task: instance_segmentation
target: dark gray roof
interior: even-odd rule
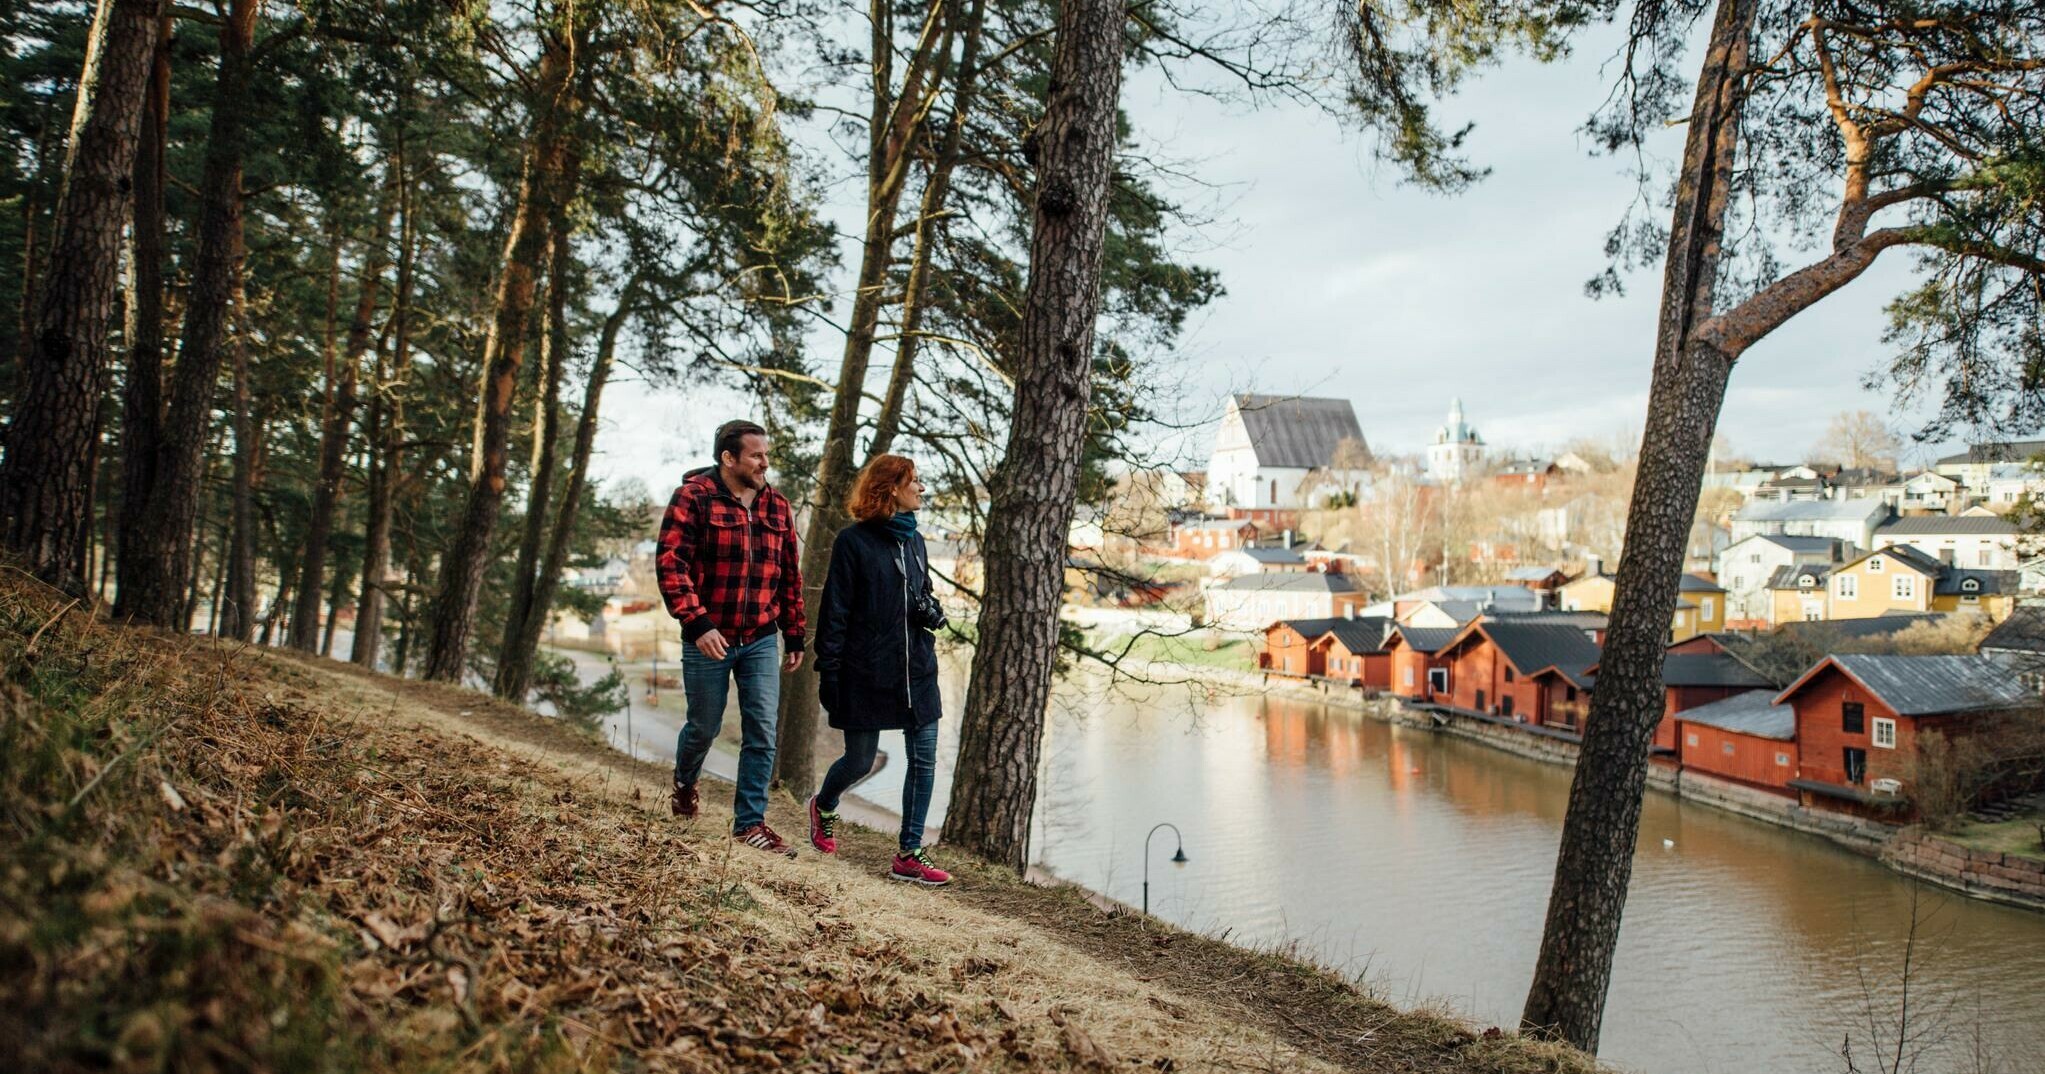
[[[1822,587],[1831,570],[1831,564],[1800,564],[1779,567],[1772,573],[1766,587],[1770,589],[1814,589]],[[1799,579],[1803,577],[1810,577],[1811,583],[1809,587],[1802,585]]]
[[[1945,456],[1937,460],[1938,465],[1952,465],[1970,463],[2023,462],[2045,451],[2045,440],[2019,440],[2003,442],[1971,445],[1966,452]]]
[[[1695,574],[1685,573],[1679,577],[1679,592],[1725,592],[1724,588],[1716,583]]]
[[[1552,665],[1574,674],[1598,662],[1600,647],[1588,638],[1582,628],[1560,623],[1531,622],[1524,619],[1486,621],[1479,627],[1514,667],[1524,674],[1531,674]]]
[[[1935,577],[1944,569],[1944,564],[1939,560],[1911,546],[1891,544],[1882,547],[1877,552],[1861,558],[1866,559],[1873,555],[1885,554],[1892,558],[1899,560]]]
[[[1346,593],[1357,591],[1359,587],[1345,575],[1311,571],[1299,572],[1263,572],[1238,576],[1215,588],[1236,591],[1268,591]]]
[[[2020,586],[2020,572],[1954,568],[1946,568],[1942,575],[1935,580],[1933,592],[1938,595],[1975,596],[2015,592]]]
[[[1560,624],[1582,629],[1607,629],[1609,618],[1605,613],[1586,611],[1542,611],[1535,612],[1494,613],[1487,617],[1497,621],[1508,622]]]
[[[1675,713],[1676,720],[1699,723],[1729,731],[1777,740],[1793,741],[1796,736],[1794,709],[1787,704],[1775,704],[1773,690],[1759,689],[1744,692],[1694,708]]]
[[[1311,469],[1328,465],[1342,439],[1365,441],[1351,401],[1344,399],[1238,394],[1234,398],[1259,464],[1266,467]]]
[[[1248,556],[1259,563],[1271,564],[1302,565],[1306,563],[1304,556],[1294,549],[1253,547],[1232,550]]]
[[[1437,651],[1447,644],[1460,632],[1460,628],[1435,628],[1415,627],[1402,624],[1394,624],[1391,632],[1401,637],[1405,644],[1419,652],[1432,653]]]
[[[1842,619],[1811,621],[1791,621],[1783,623],[1778,629],[1793,632],[1811,632],[1826,637],[1861,640],[1891,634],[1917,624],[1940,620],[1945,616],[1935,613],[1908,613],[1853,619]]]
[[[1671,653],[1665,657],[1663,675],[1664,685],[1676,687],[1735,687],[1768,688],[1776,685],[1733,657],[1722,653],[1710,654]]]
[[[1833,553],[1842,542],[1836,538],[1768,534],[1758,536],[1758,539],[1765,540],[1794,553],[1809,553],[1822,552]]]
[[[2011,708],[2037,700],[2009,675],[2005,666],[1980,655],[1916,655],[1836,654],[1827,659],[1870,690],[1883,704],[1901,715],[1914,716]],[[1813,675],[1816,667],[1783,693],[1785,697]]]
[[[1322,634],[1333,634],[1338,641],[1352,653],[1372,653],[1381,651],[1391,623],[1390,618],[1374,616],[1335,620]]]
[[[1980,644],[1980,651],[2010,651],[2045,653],[2045,605],[2021,605],[2014,609],[2009,617],[1990,631]]]
[[[1318,638],[1324,635],[1337,624],[1345,622],[1341,617],[1282,620],[1277,625],[1289,627],[1310,641]]]
[[[1834,485],[1850,487],[1862,487],[1893,484],[1902,480],[1898,474],[1867,468],[1847,468],[1841,470],[1832,476],[1831,480]]]
[[[1876,530],[1876,538],[1926,535],[2013,535],[2019,530],[2015,524],[2001,517],[1981,515],[1967,516],[1913,516],[1900,518]]]

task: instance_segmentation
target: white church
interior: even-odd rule
[[[1206,498],[1210,508],[1229,511],[1232,516],[1272,521],[1272,512],[1292,512],[1310,506],[1309,474],[1329,468],[1344,441],[1353,441],[1358,455],[1367,455],[1367,447],[1352,404],[1346,399],[1237,394],[1229,396],[1207,469]]]
[[[1429,476],[1443,483],[1456,483],[1476,475],[1485,455],[1486,445],[1476,429],[1467,421],[1460,398],[1453,398],[1446,423],[1437,429],[1433,442],[1427,447],[1427,468]]]

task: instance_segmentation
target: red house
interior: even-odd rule
[[[1749,690],[1687,709],[1671,720],[1678,745],[1678,760],[1682,769],[1792,797],[1798,793],[1790,787],[1798,770],[1796,715],[1790,706],[1777,704],[1772,691]]]
[[[1391,621],[1381,616],[1337,620],[1313,645],[1320,653],[1325,675],[1361,688],[1381,691],[1389,689],[1392,683],[1392,655],[1385,647],[1386,633]]]
[[[1656,729],[1654,744],[1659,750],[1678,750],[1675,721],[1679,713],[1746,692],[1764,691],[1772,697],[1777,685],[1726,652],[1679,652],[1672,648],[1665,657],[1663,672],[1665,695],[1664,714]]]
[[[1326,652],[1315,645],[1333,626],[1346,621],[1335,617],[1278,621],[1265,629],[1262,646],[1257,655],[1257,669],[1264,672],[1303,678],[1326,675]]]
[[[1919,749],[1928,735],[1958,736],[1971,733],[1995,716],[2037,704],[2002,664],[1979,655],[1910,655],[1841,654],[1826,657],[1779,694],[1775,702],[1793,706],[1799,755],[1797,777],[1788,783],[1805,806],[1901,822],[1910,819],[1909,796]]]
[[[1175,524],[1171,530],[1171,542],[1168,554],[1178,558],[1204,560],[1220,552],[1253,546],[1259,532],[1257,523],[1242,519],[1193,519]]]
[[[1448,694],[1450,683],[1450,669],[1438,654],[1459,632],[1458,627],[1427,628],[1393,624],[1383,644],[1390,657],[1391,692],[1400,697],[1420,701],[1431,701]]]
[[[1468,712],[1511,718],[1525,723],[1546,724],[1550,719],[1550,703],[1556,688],[1553,681],[1543,682],[1537,675],[1554,667],[1579,676],[1599,660],[1599,647],[1585,628],[1567,623],[1541,622],[1537,615],[1507,619],[1479,619],[1465,626],[1437,655],[1449,666],[1451,689],[1445,703]]]

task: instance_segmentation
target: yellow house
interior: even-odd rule
[[[1975,611],[1997,622],[2007,618],[2014,606],[2015,572],[1954,568],[1909,546],[1890,545],[1834,568],[1828,581],[1827,619],[1860,619],[1892,614]]]
[[[1698,575],[1686,574],[1680,579],[1678,603],[1671,620],[1670,642],[1679,642],[1702,634],[1719,632],[1724,629],[1727,607],[1727,591],[1713,582]],[[1612,575],[1586,575],[1563,586],[1558,593],[1561,610],[1610,613],[1615,583]]]
[[[1792,622],[1825,620],[1828,616],[1828,579],[1833,567],[1825,564],[1793,564],[1776,569],[1766,586],[1769,593],[1769,623],[1776,626]]]

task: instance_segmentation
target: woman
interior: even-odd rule
[[[835,853],[836,810],[842,793],[872,771],[881,731],[904,731],[907,757],[898,852],[891,865],[891,878],[934,886],[949,883],[950,875],[936,866],[921,842],[933,785],[940,705],[933,633],[947,622],[931,586],[925,542],[917,532],[916,515],[925,490],[910,459],[884,453],[867,464],[856,479],[849,508],[857,523],[842,530],[835,540],[817,619],[814,646],[822,700],[831,726],[844,732],[845,752],[827,771],[821,788],[809,801],[810,840],[821,853]]]

